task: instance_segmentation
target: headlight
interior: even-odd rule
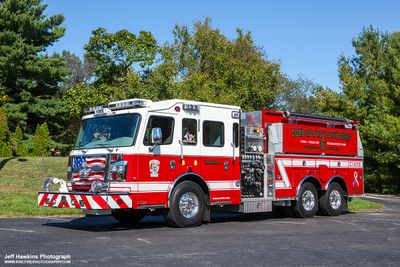
[[[90,192],[97,193],[107,190],[109,185],[108,184],[98,180],[92,182]]]
[[[121,173],[125,172],[125,165],[121,166],[118,166],[116,171],[119,173]]]
[[[112,162],[110,165],[110,176],[111,180],[124,180],[126,179],[127,161],[125,161],[119,160],[121,161]]]

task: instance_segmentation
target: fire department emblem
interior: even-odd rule
[[[151,177],[158,177],[159,175],[160,161],[158,160],[153,160],[155,159],[149,161],[150,178]]]

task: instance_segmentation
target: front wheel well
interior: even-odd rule
[[[170,190],[168,197],[168,202],[173,191],[177,185],[185,181],[191,181],[199,185],[205,194],[206,198],[206,204],[209,205],[210,203],[210,194],[209,189],[206,183],[203,179],[203,178],[196,174],[192,173],[187,173],[178,177],[173,184]]]

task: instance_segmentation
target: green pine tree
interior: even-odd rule
[[[13,135],[12,142],[15,150],[15,154],[18,156],[27,156],[28,154],[27,148],[26,147],[23,141],[23,134],[22,130],[18,125]]]
[[[342,87],[342,92],[337,92],[330,90],[318,90],[316,94],[315,105],[318,112],[327,115],[332,115],[361,121],[360,132],[364,147],[365,181],[367,191],[390,193],[400,192],[400,87],[400,32],[383,33],[371,26],[363,30],[352,42],[356,53],[349,58],[342,55],[339,59],[339,76]]]
[[[0,74],[1,88],[0,97],[8,98],[4,105],[8,119],[10,128],[13,129],[20,124],[29,134],[34,132],[36,124],[48,121],[52,132],[57,133],[63,129],[65,106],[58,96],[60,82],[62,82],[67,73],[65,66],[65,61],[59,54],[49,55],[43,52],[64,35],[65,29],[62,25],[64,18],[61,14],[49,16],[45,14],[46,5],[41,3],[41,0],[1,0],[0,5]]]
[[[36,156],[50,156],[50,151],[52,142],[49,133],[48,127],[46,122],[41,125],[37,125],[37,126],[33,140],[34,146],[33,150],[33,154]]]

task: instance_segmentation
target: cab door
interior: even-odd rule
[[[138,204],[139,208],[150,207],[155,207],[159,208],[166,207],[168,202],[168,193],[172,183],[177,175],[179,164],[179,155],[180,151],[178,143],[177,124],[179,125],[179,120],[177,115],[157,113],[149,113],[145,123],[146,127],[142,137],[138,141],[140,145],[138,160],[138,175],[137,179],[138,189]],[[161,144],[155,146],[151,142],[151,133],[153,128],[161,128],[162,134],[162,139]]]
[[[181,151],[180,152],[180,158],[182,167],[180,175],[189,172],[193,173],[197,175],[201,175],[201,157],[200,142],[199,138],[200,136],[199,127],[200,121],[196,115],[186,114],[181,119],[181,127],[179,143]]]
[[[225,109],[213,109],[212,111],[202,114],[201,125],[201,136],[202,142],[201,146],[202,162],[202,171],[203,177],[208,183],[210,190],[210,196],[211,203],[235,204],[240,198],[240,187],[235,184],[240,178],[235,176],[236,169],[239,168],[239,154],[238,150],[235,146],[233,138],[233,125],[234,121],[231,116],[231,110]],[[237,192],[235,195],[235,188]]]

